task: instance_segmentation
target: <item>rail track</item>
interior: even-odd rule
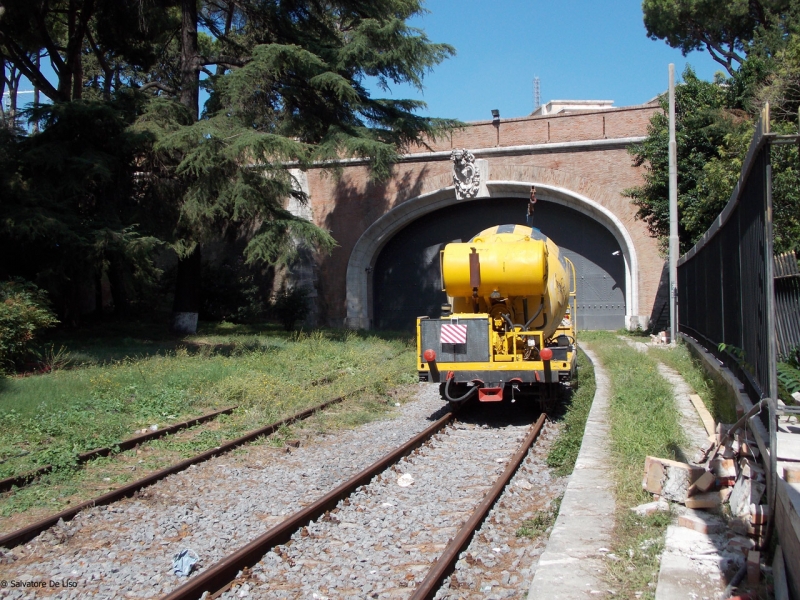
[[[442,413],[433,424],[426,417],[441,404],[432,396],[407,405],[398,419],[319,439],[316,443],[294,450],[255,446],[222,462],[216,460],[180,473],[124,502],[86,511],[73,524],[61,523],[27,544],[5,553],[0,549],[0,579],[24,575],[36,578],[74,578],[80,587],[55,594],[60,598],[103,597],[134,597],[199,598],[207,591],[227,597],[280,597],[312,597],[311,589],[332,598],[385,595],[386,585],[369,588],[378,579],[396,582],[392,597],[432,598],[461,553],[461,570],[466,544],[542,429],[543,417],[533,426],[528,422],[491,427]],[[184,587],[170,571],[171,556],[183,546],[197,550],[202,559]],[[410,487],[399,487],[397,478],[403,471],[412,474],[416,482]],[[530,455],[522,470],[531,481],[536,468]],[[496,506],[484,524],[482,538],[501,509]],[[330,581],[330,574],[315,566],[330,563],[339,581]],[[530,491],[515,496],[529,505]],[[35,593],[20,593],[12,598],[38,597]],[[260,480],[262,469],[271,473]]]
[[[95,459],[120,453],[135,448],[140,445],[216,419],[219,416],[232,414],[239,406],[235,405],[220,409],[164,427],[138,434],[120,441],[112,446],[101,447],[75,455],[75,466],[81,466]],[[55,466],[48,464],[26,472],[0,479],[0,494],[10,491],[14,487],[19,488],[32,484],[41,477],[55,471]],[[312,387],[333,382],[335,377],[327,375],[308,382]],[[363,387],[350,393],[356,393],[363,391]]]
[[[362,501],[369,503],[368,496],[376,502],[389,497],[385,488],[396,485],[393,476],[387,476],[387,470],[401,458],[420,448],[454,419],[454,413],[448,413],[419,434],[311,505],[296,513],[249,544],[206,570],[167,596],[162,600],[194,600],[209,592],[214,597],[236,598],[236,593],[223,594],[236,582],[248,586],[248,595],[252,597],[271,597],[275,589],[296,589],[300,581],[292,581],[291,570],[302,558],[303,550],[293,543],[290,557],[285,549],[276,554],[273,549],[292,540],[298,542],[304,539],[330,536],[336,542],[337,533],[324,530],[339,529],[343,523],[357,527],[355,523],[343,520],[343,512]],[[404,565],[395,565],[394,572],[381,572],[381,579],[396,577],[399,585],[414,587],[411,598],[417,600],[433,598],[443,581],[453,570],[460,553],[469,543],[473,535],[516,471],[544,425],[546,415],[542,414],[528,432],[500,475],[491,485],[472,485],[470,491],[461,495],[458,504],[473,503],[476,489],[480,493],[477,505],[470,513],[464,510],[448,511],[447,524],[438,530],[447,533],[463,515],[469,516],[446,545],[425,576],[418,584]],[[444,440],[436,449],[430,448],[421,462],[437,462],[452,448],[474,443],[470,436],[457,436],[461,429],[444,437],[462,437],[454,443]],[[436,522],[429,505],[423,505],[419,520],[413,527],[425,527],[425,521]],[[284,556],[286,560],[278,559],[290,569],[275,569],[276,561],[262,560],[268,552],[274,557]],[[457,487],[451,487],[434,475],[434,485],[441,485],[440,492],[457,492]],[[353,587],[335,591],[343,597],[358,594],[365,590]],[[432,539],[421,545],[435,547],[442,544]],[[261,587],[250,587],[246,580],[262,583]],[[378,475],[383,480],[365,486]],[[380,507],[397,507],[387,500]],[[320,556],[319,543],[314,541],[316,554]],[[353,496],[361,488],[360,499]],[[344,550],[339,543],[335,543],[338,551]],[[497,466],[490,462],[482,467]],[[348,512],[359,512],[358,506]],[[419,563],[421,556],[411,558]],[[332,517],[331,510],[340,513]],[[275,583],[283,576],[284,581]],[[354,572],[352,581],[358,577]]]
[[[215,419],[220,416],[230,414],[238,407],[232,406],[208,413],[165,427],[137,435],[119,442],[113,447],[103,447],[75,455],[76,465],[82,465],[92,460],[132,449],[144,443],[158,439]],[[31,484],[39,478],[51,472],[56,468],[52,465],[44,465],[36,469],[17,475],[0,479],[0,494],[9,491],[15,487],[19,488]]]
[[[29,541],[60,522],[68,522],[82,511],[92,507],[107,505],[132,496],[168,476],[185,470],[190,467],[232,451],[261,437],[269,435],[277,431],[282,427],[307,418],[326,408],[343,401],[346,396],[340,396],[247,433],[233,440],[162,469],[126,485],[40,520],[16,531],[0,536],[0,548],[11,548]],[[232,411],[231,408],[208,415],[200,423]],[[187,422],[175,425],[176,430],[188,427]],[[148,435],[143,435],[132,439],[141,441]],[[364,389],[361,388],[351,393],[356,393]],[[107,449],[101,449],[93,452],[102,452]],[[161,436],[154,436],[150,439]]]

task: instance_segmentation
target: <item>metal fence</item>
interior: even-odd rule
[[[695,338],[735,374],[753,403],[766,399],[767,411],[761,411],[760,417],[769,432],[768,453],[767,501],[774,515],[772,523],[791,531],[790,516],[775,503],[779,486],[777,455],[778,451],[777,415],[800,415],[798,406],[778,406],[777,389],[777,359],[798,351],[800,340],[800,271],[795,253],[773,256],[771,146],[777,144],[800,144],[800,135],[776,135],[769,132],[769,106],[763,111],[744,162],[739,180],[726,207],[700,241],[678,261],[678,329],[680,333]]]
[[[765,397],[775,398],[776,387],[774,330],[771,200],[771,176],[768,121],[762,114],[743,166],[742,174],[727,206],[697,244],[678,261],[678,311],[679,331],[698,340],[733,372],[742,383],[753,403]]]
[[[800,271],[795,253],[791,252],[774,257],[774,276],[776,323],[776,333],[779,357],[786,358],[793,354],[800,357]]]

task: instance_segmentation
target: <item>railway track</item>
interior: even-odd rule
[[[76,589],[54,593],[58,598],[107,597],[200,597],[205,590],[237,597],[307,597],[317,591],[321,597],[367,597],[377,592],[398,597],[431,597],[460,554],[463,564],[465,544],[491,504],[490,487],[500,492],[542,424],[532,431],[528,423],[490,427],[473,422],[449,423],[453,416],[443,415],[432,425],[427,417],[441,405],[434,393],[406,406],[395,421],[371,423],[288,451],[261,445],[223,460],[204,463],[167,479],[129,499],[81,513],[73,523],[59,524],[30,542],[0,555],[0,578],[73,579]],[[183,547],[196,550],[201,560],[186,589],[171,572],[172,556]],[[531,452],[522,469],[531,482],[543,463],[531,464]],[[402,472],[411,473],[416,482],[405,489],[397,484]],[[424,436],[414,436],[426,427],[435,438],[425,444]],[[532,491],[517,495],[524,504],[531,505]],[[496,505],[484,526],[491,528],[499,509]],[[36,592],[20,592],[11,598],[40,597]],[[374,462],[382,472],[377,477],[366,467]],[[515,492],[506,489],[505,502]],[[397,442],[414,438],[397,449]],[[338,490],[323,497],[325,490]]]
[[[55,525],[69,521],[82,511],[97,506],[104,506],[132,496],[171,475],[234,450],[261,437],[269,435],[277,431],[282,427],[307,418],[326,408],[343,401],[346,396],[340,396],[286,418],[251,431],[233,440],[184,460],[102,495],[76,505],[17,530],[0,536],[0,548],[11,548],[29,541]],[[233,408],[215,413],[205,420],[230,412]],[[178,429],[189,426],[182,423]],[[95,452],[101,452],[106,449],[102,449]],[[352,393],[357,393],[360,389]]]
[[[238,406],[231,406],[202,415],[165,427],[137,435],[119,442],[113,447],[103,447],[75,455],[75,463],[79,466],[97,458],[104,457],[132,449],[144,443],[158,439],[215,419],[220,416],[231,414]],[[56,468],[52,465],[44,465],[36,469],[17,475],[0,479],[0,493],[2,493],[31,484],[41,477],[51,472]]]
[[[394,588],[377,591],[410,592],[413,600],[431,599],[454,567],[458,558],[516,471],[545,424],[543,413],[508,459],[510,440],[519,441],[518,428],[510,427],[499,436],[494,429],[458,427],[444,429],[455,416],[449,412],[424,431],[310,506],[302,510],[235,553],[225,558],[167,596],[163,600],[190,600],[201,598],[205,592],[233,600],[245,585],[248,597],[274,598],[275,594],[300,588],[299,597],[309,597],[314,594],[296,566],[328,564],[328,573],[316,573],[321,579],[315,586],[321,595],[332,593],[338,597],[364,596],[374,590],[370,575]],[[490,454],[465,456],[463,460],[473,461],[473,479],[463,480],[463,473],[442,473],[442,467],[453,463],[454,453],[475,449],[476,444]],[[421,494],[411,493],[411,485],[404,486],[411,472],[418,473]],[[367,573],[364,569],[344,567],[349,564],[367,563],[378,568]],[[338,570],[330,561],[339,561],[338,575],[327,585],[330,573]],[[431,554],[438,557],[420,580]],[[506,465],[501,474],[492,482],[500,461]],[[352,542],[354,530],[361,530],[359,543]],[[396,462],[419,448],[414,456]],[[236,583],[237,591],[224,592]],[[398,479],[397,472],[409,470]],[[291,541],[291,546],[276,547]],[[359,552],[370,552],[371,558]]]

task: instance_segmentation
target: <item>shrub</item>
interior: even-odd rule
[[[4,366],[18,362],[30,351],[30,346],[35,336],[40,330],[54,326],[58,321],[49,308],[45,292],[41,290],[31,283],[20,279],[0,282],[0,370]]]
[[[282,290],[276,297],[273,304],[273,312],[286,331],[291,331],[297,322],[304,320],[308,313],[309,308],[308,289],[297,287]]]

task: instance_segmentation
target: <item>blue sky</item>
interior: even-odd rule
[[[643,23],[640,0],[496,0],[492,2],[473,0],[427,0],[428,15],[412,20],[412,25],[424,29],[432,41],[449,43],[457,49],[457,55],[436,67],[426,78],[424,94],[404,86],[393,86],[390,95],[378,89],[371,90],[375,97],[416,98],[428,103],[427,115],[472,121],[491,119],[491,109],[499,109],[501,118],[525,116],[533,111],[533,77],[539,76],[542,103],[555,99],[592,99],[613,100],[615,106],[642,104],[668,88],[668,63],[674,63],[678,80],[687,61],[702,79],[710,80],[722,67],[705,52],[695,52],[686,57],[662,41],[648,39]]]

